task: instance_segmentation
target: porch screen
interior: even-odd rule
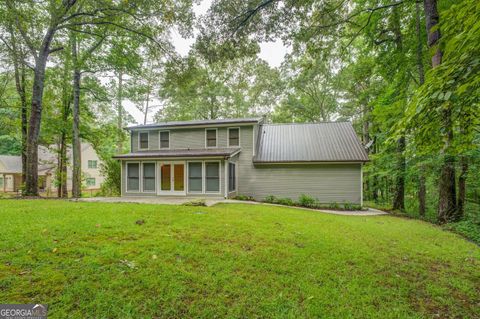
[[[229,191],[231,192],[236,190],[236,174],[235,163],[229,163]]]
[[[202,192],[202,163],[200,162],[190,162],[192,163],[188,163],[188,188],[189,192]]]
[[[139,163],[127,163],[127,191],[139,191]]]
[[[206,191],[209,192],[219,192],[220,190],[219,185],[220,187],[219,176],[219,170],[220,166],[218,162],[207,162],[206,164],[205,162],[206,168]]]
[[[155,190],[155,163],[143,163],[143,191],[148,192],[154,192]]]

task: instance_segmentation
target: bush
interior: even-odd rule
[[[269,203],[275,203],[277,202],[277,198],[273,195],[269,195],[265,197],[264,202]]]
[[[317,205],[317,201],[316,199],[305,194],[302,194],[299,198],[298,203],[300,206],[307,207],[316,207]]]
[[[196,199],[198,200],[194,200],[187,202],[186,202],[181,205],[186,206],[207,206],[205,200],[203,199]]]
[[[335,210],[339,210],[340,208],[339,204],[336,202],[331,202],[328,207],[329,208]]]
[[[467,238],[480,245],[480,224],[476,223],[472,220],[462,220],[462,221],[454,223],[447,224],[443,227],[446,229],[452,231],[461,235]]]
[[[255,201],[255,200],[252,196],[242,195],[238,195],[232,198],[236,200],[249,201]]]
[[[279,198],[278,200],[277,198],[276,204],[291,206],[294,206],[295,204],[295,203],[292,199],[288,198]]]
[[[102,183],[100,191],[98,195],[101,196],[119,196],[121,192],[121,169],[120,162],[114,159],[107,158],[109,159],[103,159],[103,163],[101,164],[100,169],[101,173],[105,178],[104,182]]]

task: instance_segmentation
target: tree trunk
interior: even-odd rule
[[[48,49],[45,49],[36,60],[36,64],[34,74],[32,98],[31,109],[29,123],[29,128],[27,142],[27,155],[26,176],[25,195],[30,196],[38,196],[38,140],[40,132],[41,119],[42,115],[42,105],[44,85],[46,64],[48,56]]]
[[[397,142],[397,162],[396,166],[397,174],[395,180],[395,191],[393,203],[393,209],[404,211],[405,207],[404,203],[405,193],[405,176],[406,166],[404,153],[405,149],[405,136],[401,136]]]
[[[451,107],[451,103],[445,103],[442,112],[442,130],[443,134],[444,146],[442,151],[443,155],[443,161],[440,172],[439,189],[439,194],[438,219],[440,223],[445,223],[453,219],[457,209],[456,204],[455,164],[455,157],[450,153],[454,137],[452,120]],[[437,0],[424,0],[424,5],[426,21],[427,37],[427,43],[429,48],[434,51],[432,58],[432,67],[434,68],[441,64],[442,58],[442,53],[438,44],[441,35],[438,26],[439,20],[439,16],[437,8]]]
[[[74,71],[73,72],[73,129],[72,144],[73,164],[72,191],[72,198],[81,198],[81,193],[82,179],[81,172],[81,152],[80,129],[80,92],[81,74],[78,63],[77,41],[74,33],[72,36],[72,54]]]
[[[419,84],[420,86],[424,84],[424,76],[423,53],[423,44],[421,32],[421,27],[420,10],[421,10],[419,2],[416,2],[416,22],[417,44],[417,53],[416,51],[417,59],[417,67],[419,78]],[[419,215],[424,219],[426,212],[426,175],[425,177],[426,168],[424,164],[420,165],[418,183],[418,197]]]
[[[405,185],[406,163],[405,157],[406,143],[405,135],[402,135],[397,141],[396,157],[397,157],[396,169],[395,186],[393,205],[393,209],[403,211],[405,208]],[[398,70],[400,73],[404,59],[403,56],[403,40],[400,25],[400,16],[397,8],[393,8],[393,31],[395,35],[396,50],[401,53],[402,59],[398,60],[399,65]],[[399,99],[406,101],[403,87],[398,89],[400,94]],[[400,112],[404,113],[403,108]]]
[[[117,102],[117,131],[118,129],[117,136],[117,152],[118,154],[122,153],[123,149],[123,108],[122,104],[123,94],[123,72],[119,70],[118,75],[118,81]]]
[[[468,162],[468,158],[465,156],[461,156],[460,161],[461,170],[460,173],[458,183],[458,194],[457,213],[455,217],[454,221],[459,221],[463,219],[465,210],[466,196],[466,183],[468,172],[469,165]]]
[[[21,138],[22,144],[21,152],[22,166],[22,184],[25,184],[26,175],[27,155],[26,157],[27,145],[27,131],[28,127],[27,116],[27,110],[26,85],[26,72],[24,63],[25,57],[25,53],[21,45],[17,47],[16,41],[13,28],[10,24],[8,27],[10,35],[11,44],[12,48],[12,57],[14,68],[15,82],[17,94],[19,95],[21,106]]]

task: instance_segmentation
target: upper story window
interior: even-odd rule
[[[88,168],[91,169],[96,169],[97,167],[97,160],[88,160]]]
[[[139,132],[139,149],[148,149],[149,147],[149,132]]]
[[[240,128],[229,128],[228,131],[228,146],[239,146],[240,144],[240,136],[239,131],[240,133]]]
[[[217,129],[206,129],[206,147],[217,147]]]
[[[160,148],[163,149],[167,149],[169,148],[170,132],[168,131],[161,131],[160,134]]]

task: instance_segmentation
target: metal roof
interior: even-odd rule
[[[0,168],[0,173],[18,174],[22,174],[22,161],[21,156],[0,155]],[[38,171],[41,172],[50,170],[56,166],[48,161],[42,162],[39,161],[38,167]],[[39,146],[39,155],[44,154],[41,152]],[[5,169],[1,169],[2,165]]]
[[[161,122],[143,125],[138,125],[130,126],[126,128],[127,130],[138,129],[163,128],[170,127],[199,126],[217,125],[226,124],[244,124],[253,123],[251,124],[260,123],[264,118],[238,118],[236,119],[226,119],[204,120],[177,121],[165,122]]]
[[[262,125],[260,128],[260,135],[256,155],[252,161],[259,163],[298,162],[364,162],[369,160],[366,152],[359,140],[350,122],[329,122],[327,123],[291,124],[278,124]]]
[[[0,173],[14,173],[12,174],[18,173],[22,173],[22,165],[21,156],[0,155],[0,162],[4,168],[5,169],[0,169]]]
[[[213,148],[211,149],[177,149],[154,151],[146,151],[123,154],[116,155],[112,158],[122,159],[135,158],[160,158],[183,157],[229,157],[239,152],[241,150],[238,148]]]

